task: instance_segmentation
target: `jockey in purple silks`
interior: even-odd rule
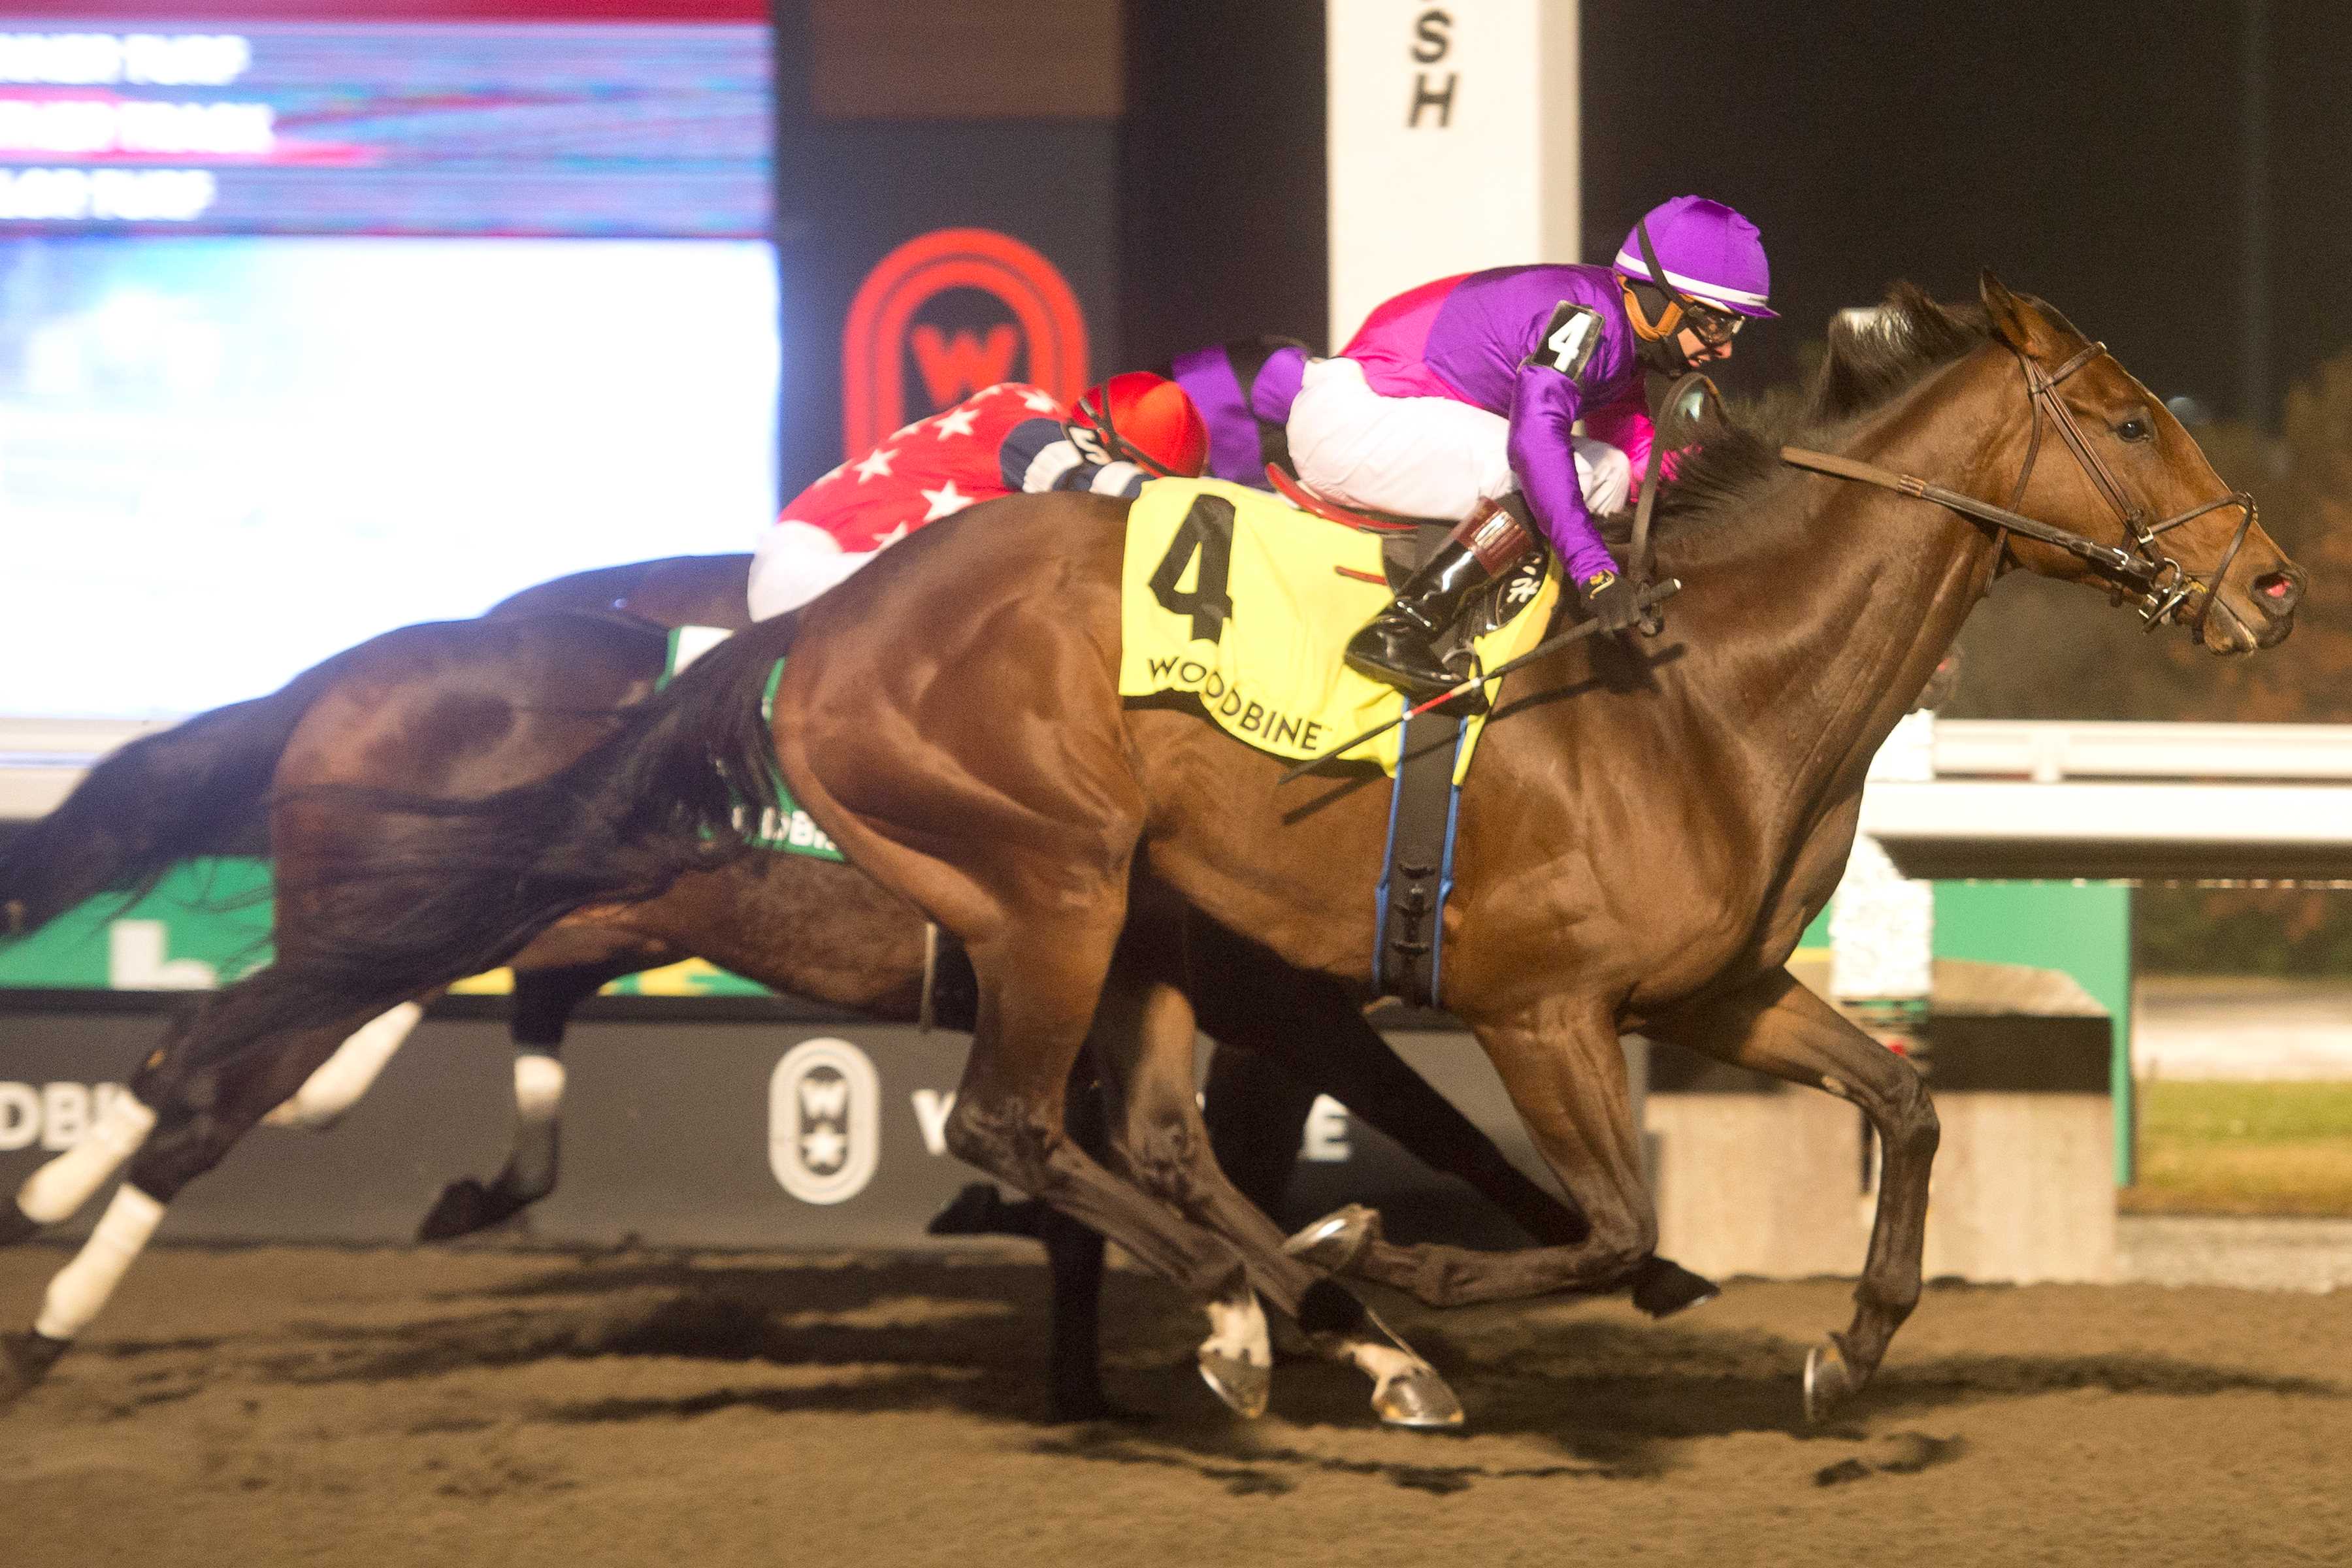
[[[1271,488],[1265,473],[1268,464],[1290,467],[1285,429],[1309,356],[1304,345],[1287,337],[1235,339],[1183,354],[1156,371],[1181,386],[1202,418],[1209,435],[1208,476],[1265,489]]]
[[[1676,374],[1727,358],[1745,318],[1768,317],[1769,268],[1756,227],[1727,205],[1684,195],[1651,210],[1607,266],[1541,265],[1500,268],[1437,280],[1379,306],[1339,357],[1308,363],[1286,426],[1290,453],[1300,479],[1333,500],[1408,515],[1467,519],[1516,490],[1561,560],[1585,609],[1612,633],[1634,624],[1639,610],[1591,514],[1622,508],[1653,441],[1642,373]],[[1349,646],[1349,665],[1419,698],[1438,694],[1461,679],[1433,648],[1469,594],[1511,563],[1466,525],[1456,531]]]

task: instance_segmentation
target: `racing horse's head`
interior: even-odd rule
[[[2259,525],[2252,496],[2231,489],[2167,406],[2106,352],[2042,301],[2011,292],[1988,271],[1979,282],[1993,336],[2015,356],[2031,416],[2021,433],[2022,460],[2007,510],[2093,544],[2090,550],[2016,531],[2006,537],[2014,562],[2044,576],[2095,583],[2138,600],[2150,627],[2173,620],[2185,626],[2216,654],[2242,653],[2275,645],[2288,635],[2307,579]]]

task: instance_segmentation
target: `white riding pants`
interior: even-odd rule
[[[756,543],[748,580],[749,610],[753,620],[763,620],[801,607],[839,584],[874,559],[878,552],[845,552],[835,536],[809,523],[787,520],[770,525]]]
[[[1355,361],[1335,358],[1310,362],[1286,426],[1290,453],[1300,478],[1316,490],[1341,501],[1411,517],[1465,518],[1484,500],[1498,500],[1518,488],[1507,454],[1508,423],[1503,416],[1454,399],[1430,396],[1390,397],[1371,390]],[[1632,465],[1627,454],[1616,447],[1579,436],[1572,437],[1578,479],[1587,506],[1597,514],[1622,510],[1632,492]]]

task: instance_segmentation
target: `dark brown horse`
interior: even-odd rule
[[[2056,313],[1986,279],[1980,307],[1942,308],[1911,291],[1832,325],[1826,363],[1794,417],[1712,427],[1660,519],[1657,567],[1685,583],[1664,647],[1577,643],[1511,678],[1466,787],[1446,930],[1449,1005],[1475,1028],[1544,1155],[1592,1215],[1589,1237],[1511,1255],[1369,1243],[1354,1266],[1440,1301],[1622,1286],[1653,1258],[1655,1237],[1617,1036],[1628,1027],[1852,1100],[1869,1117],[1885,1151],[1877,1215],[1851,1323],[1808,1356],[1807,1406],[1817,1415],[1864,1384],[1915,1303],[1937,1117],[1918,1075],[1792,979],[1782,965],[1846,864],[1867,763],[2000,570],[2185,592],[2173,609],[2211,652],[2242,654],[2284,637],[2304,582],[2158,400]],[[408,848],[424,865],[351,867],[349,928],[371,940],[314,959],[307,984],[343,991],[457,946],[489,954],[608,889],[641,894],[720,855],[741,802],[765,799],[771,750],[797,797],[863,869],[963,939],[981,982],[980,1024],[948,1133],[956,1152],[1083,1219],[1206,1300],[1225,1291],[1237,1259],[1283,1309],[1313,1308],[1276,1235],[1222,1184],[1184,1108],[1171,1105],[1160,1164],[1106,1171],[1062,1133],[1064,1082],[1099,1007],[1136,1016],[1173,1008],[1177,973],[1126,940],[1134,889],[1176,900],[1304,969],[1367,984],[1385,801],[1353,779],[1278,789],[1283,765],[1179,711],[1124,707],[1118,693],[1124,508],[1088,498],[1007,500],[990,529],[926,533],[812,607],[798,626],[755,627],[638,712],[620,737],[547,787],[442,814]],[[1778,458],[1784,439],[1919,478],[1896,492],[1792,470]],[[2045,535],[1997,529],[1916,498],[1929,482]],[[1159,1028],[1112,1075],[1167,1074],[1177,1031]],[[759,702],[776,656],[791,650],[769,717]],[[484,868],[459,899],[447,873],[459,863]]]
[[[336,658],[272,698],[202,716],[104,761],[67,804],[0,853],[0,875],[33,926],[100,889],[131,889],[183,857],[243,847],[273,851],[280,887],[278,941],[298,957],[324,921],[304,900],[352,839],[388,826],[364,809],[313,810],[321,785],[473,796],[544,777],[607,735],[617,711],[646,696],[662,669],[663,633],[639,616],[682,624],[742,624],[742,558],[687,558],[560,580],[507,601],[488,620],[404,628]],[[709,957],[785,992],[893,1019],[915,1018],[926,970],[925,925],[911,907],[850,868],[794,857],[761,856],[680,884],[647,905],[605,909],[541,932],[518,954],[513,1036],[544,1087],[572,1007],[614,976],[691,955]],[[1247,1055],[1223,1062],[1223,1080],[1262,1090],[1289,1059],[1288,1089],[1267,1104],[1227,1093],[1223,1146],[1260,1173],[1262,1195],[1276,1195],[1297,1142],[1301,1083],[1334,1092],[1412,1150],[1470,1179],[1539,1237],[1582,1235],[1582,1217],[1519,1173],[1388,1048],[1339,986],[1284,972],[1251,945],[1199,926],[1189,932],[1206,1023]],[[362,1016],[341,1002],[288,1026],[217,1073],[183,1073],[184,1053],[205,1039],[202,1011],[136,1077],[124,1116],[154,1115],[154,1132],[130,1127],[100,1160],[101,1141],[54,1161],[29,1181],[5,1238],[16,1239],[79,1206],[125,1159],[134,1192],[160,1205],[217,1161],[272,1106],[338,1112],[362,1084],[309,1106],[306,1084]],[[1054,1391],[1056,1413],[1077,1417],[1103,1408],[1094,1356],[1101,1240],[1081,1226],[1047,1218],[1039,1227],[1055,1268]],[[495,1182],[455,1184],[426,1219],[427,1237],[458,1236],[504,1218],[552,1188],[556,1126],[542,1086],[523,1098],[514,1156]],[[60,1278],[40,1334],[10,1344],[14,1390],[39,1373],[111,1288],[78,1259]],[[1329,1048],[1310,1064],[1297,1047],[1319,1037]],[[460,974],[421,975],[420,995]],[[268,833],[259,825],[274,795],[280,802]]]

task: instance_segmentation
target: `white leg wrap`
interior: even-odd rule
[[[1426,1370],[1426,1363],[1407,1351],[1380,1340],[1365,1339],[1348,1341],[1343,1348],[1347,1358],[1375,1381],[1376,1394],[1399,1377]]]
[[[1207,1308],[1213,1331],[1201,1348],[1254,1366],[1271,1367],[1272,1362],[1270,1337],[1265,1314],[1254,1290],[1248,1290],[1241,1302],[1212,1301]]]
[[[334,1055],[318,1068],[298,1091],[262,1119],[265,1126],[321,1131],[333,1124],[369,1089],[423,1016],[423,1007],[412,1002],[400,1005],[365,1024],[346,1039]]]
[[[50,1340],[69,1341],[78,1337],[111,1297],[132,1261],[146,1246],[164,1213],[163,1205],[128,1184],[119,1189],[94,1232],[73,1260],[53,1279],[33,1329]]]
[[[78,1212],[143,1143],[155,1123],[156,1112],[125,1091],[115,1096],[73,1147],[38,1167],[21,1185],[16,1201],[26,1216],[42,1226],[58,1224]]]
[[[565,1068],[558,1058],[540,1052],[525,1051],[518,1052],[514,1063],[515,1100],[519,1119],[526,1123],[553,1121],[559,1113],[566,1081]]]

